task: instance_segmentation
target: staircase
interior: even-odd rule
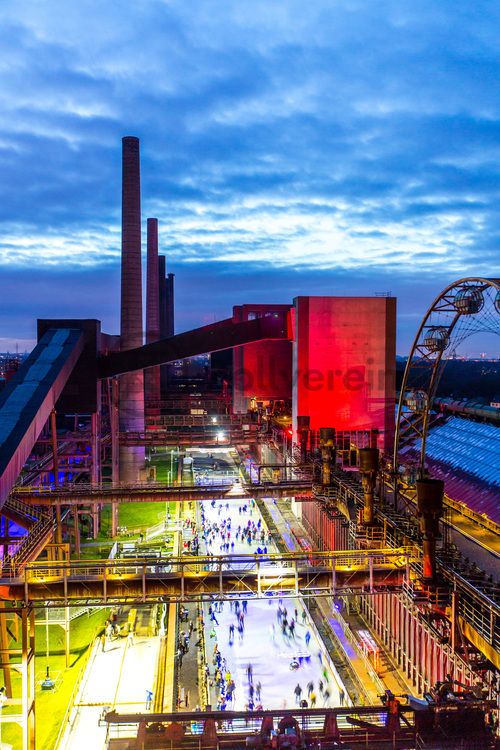
[[[27,564],[37,558],[40,553],[52,537],[56,527],[55,515],[35,506],[26,504],[19,500],[9,497],[2,509],[23,516],[24,522],[20,524],[29,529],[28,533],[21,542],[13,555],[7,554],[2,561],[3,575],[13,577],[19,575]]]

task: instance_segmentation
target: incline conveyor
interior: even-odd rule
[[[52,410],[76,364],[83,349],[84,339],[82,331],[73,329],[62,328],[48,330],[13,378],[0,394],[0,508],[3,506]]]

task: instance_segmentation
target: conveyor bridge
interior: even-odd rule
[[[199,601],[233,597],[258,598],[292,596],[311,597],[383,592],[401,590],[411,564],[420,555],[416,547],[402,547],[397,549],[357,550],[300,553],[170,557],[163,559],[117,559],[101,561],[66,560],[33,562],[0,578],[0,598],[15,601],[18,606],[84,606],[125,603],[142,603],[164,601]]]

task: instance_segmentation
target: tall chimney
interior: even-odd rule
[[[174,273],[167,273],[167,302],[168,306],[167,311],[167,320],[168,336],[174,336],[175,329],[174,314]]]
[[[128,136],[122,139],[122,244],[120,333],[121,349],[125,350],[143,345],[142,321],[141,227],[139,138]],[[120,376],[120,431],[144,432],[144,379],[142,370],[129,373]],[[121,446],[120,451],[120,480],[124,482],[136,482],[144,465],[144,448]]]
[[[122,138],[122,257],[121,280],[121,350],[142,346],[142,280],[141,257],[141,217],[140,194],[140,168],[139,139],[132,136]]]
[[[158,220],[154,218],[147,218],[147,275],[146,298],[146,343],[152,343],[160,340],[160,310],[159,275],[158,242]],[[144,374],[145,382],[145,398],[149,414],[159,414],[160,386],[160,367],[156,366],[147,369]]]

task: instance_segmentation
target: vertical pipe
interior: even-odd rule
[[[110,416],[111,428],[111,449],[112,471],[112,483],[115,484],[119,482],[119,382],[117,378],[113,378],[111,382],[111,412]]]
[[[122,351],[143,345],[142,320],[141,218],[139,138],[128,136],[122,139],[122,245],[120,342]],[[120,430],[125,431],[144,432],[144,379],[142,370],[124,374],[120,378]],[[140,470],[144,464],[144,447],[123,446],[120,450],[120,479],[126,482],[134,482],[138,480]]]
[[[160,309],[158,239],[158,218],[147,218],[147,274],[146,297],[146,343],[152,343],[160,339]],[[156,366],[147,369],[144,374],[145,380],[145,399],[149,404],[149,414],[159,414],[158,403],[160,399],[160,367]],[[156,406],[152,407],[152,402],[156,402]]]
[[[11,669],[9,659],[9,639],[7,631],[7,615],[0,610],[0,646],[2,655],[4,683],[6,692],[8,698],[12,698],[12,686]],[[6,601],[2,606],[6,607]]]
[[[75,553],[78,558],[80,557],[80,536],[79,519],[78,506],[74,506],[73,512],[74,524],[74,533]]]
[[[23,607],[21,614],[22,648],[22,697],[21,701],[22,707],[22,750],[34,750],[35,746],[35,687],[34,654],[34,610],[30,607]]]
[[[53,409],[50,416],[51,428],[51,433],[52,449],[53,459],[54,481],[56,487],[59,483],[58,478],[58,461],[57,438],[56,415],[56,411]]]
[[[113,502],[111,506],[111,534],[114,539],[118,534],[118,521],[119,517],[118,515],[119,507],[117,502]]]
[[[69,608],[67,605],[65,608],[65,665],[68,669],[70,665],[70,618]]]
[[[96,486],[99,482],[100,457],[99,453],[100,449],[99,440],[99,414],[95,411],[91,416],[91,462],[92,460],[91,469],[91,484]]]

